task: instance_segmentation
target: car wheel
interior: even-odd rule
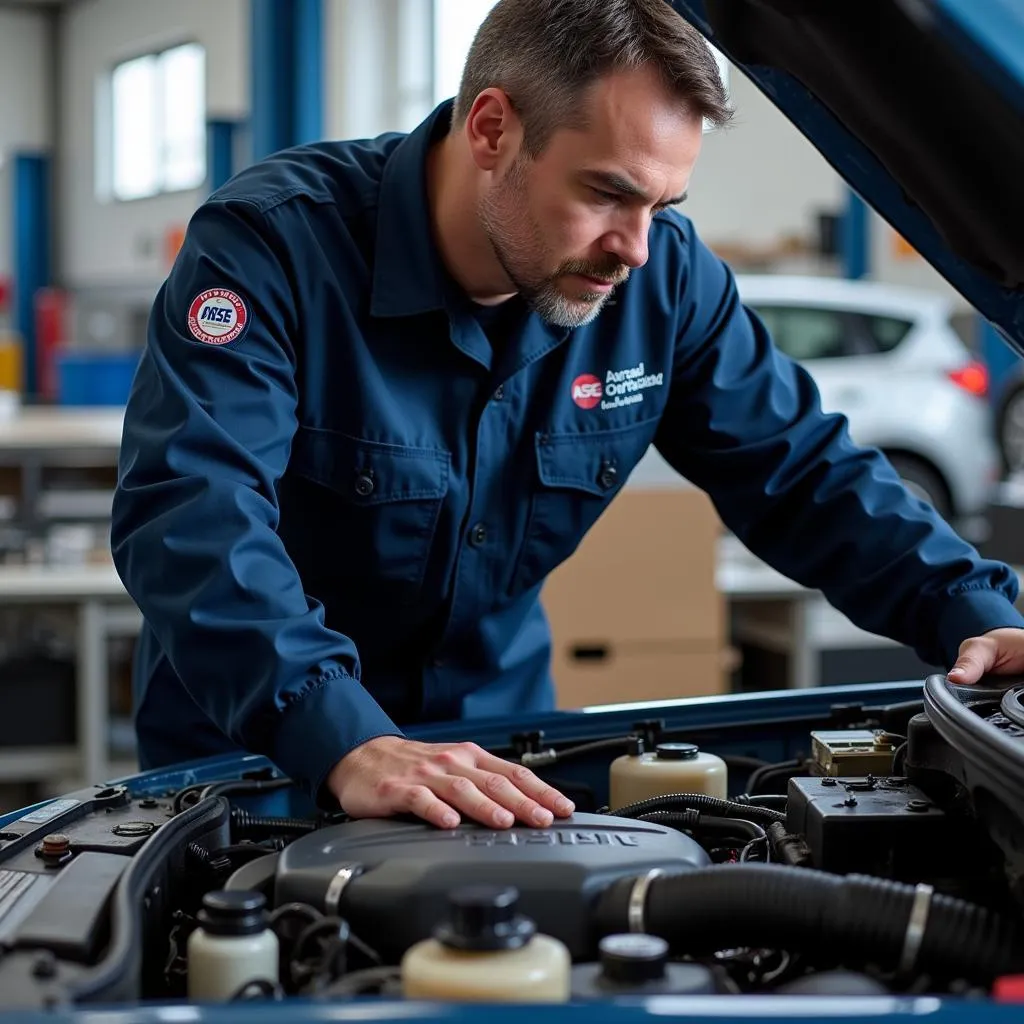
[[[999,445],[1006,469],[1012,473],[1024,468],[1024,383],[1011,390],[1001,404],[997,424]]]
[[[928,463],[921,459],[901,453],[887,453],[887,457],[903,481],[908,490],[916,496],[931,504],[940,515],[947,520],[951,519],[953,514],[952,501],[946,484],[939,472]]]

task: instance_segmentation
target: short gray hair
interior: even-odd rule
[[[733,117],[716,61],[704,38],[664,0],[498,0],[478,31],[467,58],[453,113],[453,124],[461,127],[480,92],[495,86],[506,92],[524,124],[524,151],[537,157],[558,127],[581,127],[579,105],[582,92],[599,78],[611,72],[655,66],[669,90],[698,115],[719,128]]]

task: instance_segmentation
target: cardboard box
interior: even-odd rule
[[[541,594],[558,644],[643,640],[700,643],[716,648],[725,645],[725,601],[716,586],[717,541],[722,525],[707,495],[690,486],[669,490],[623,490],[584,538],[577,551],[551,574]]]
[[[552,663],[557,695],[557,706],[561,709],[573,709],[598,704],[608,704],[720,694],[728,691],[728,673],[733,666],[729,650],[712,645],[656,643],[611,644],[601,648],[556,648]]]

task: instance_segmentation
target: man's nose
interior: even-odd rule
[[[606,237],[604,249],[614,255],[625,265],[632,269],[640,268],[647,262],[649,255],[648,241],[649,219],[642,213],[631,218]]]

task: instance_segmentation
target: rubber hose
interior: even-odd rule
[[[740,818],[766,825],[776,821],[786,821],[786,815],[782,812],[767,808],[738,803],[697,793],[692,794],[680,793],[660,796],[652,798],[609,811],[610,816],[633,818],[656,811],[677,811],[683,809],[693,809],[701,812],[719,816]]]
[[[781,949],[853,968],[873,964],[887,971],[902,968],[910,916],[916,893],[915,886],[863,876],[838,876],[811,869],[756,863],[697,869],[683,874],[657,877],[650,883],[645,903],[644,930],[668,940],[675,955],[709,955],[721,949],[741,947]],[[998,976],[1024,971],[1024,935],[1019,924],[990,910],[941,894],[933,894],[919,947],[909,969],[984,984]],[[594,922],[599,936],[629,930],[629,899],[637,878],[619,880],[604,891],[596,906]]]

